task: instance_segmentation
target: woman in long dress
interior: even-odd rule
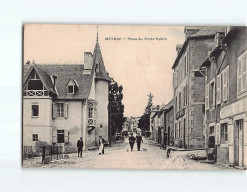
[[[102,136],[99,136],[99,146],[100,144],[99,149],[99,154],[98,155],[104,154],[104,145]]]

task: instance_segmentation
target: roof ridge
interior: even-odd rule
[[[55,66],[53,65],[60,66],[82,66],[85,64],[49,64],[43,63],[45,64],[38,64],[36,65],[45,66]]]
[[[43,70],[44,72],[50,76],[52,76],[44,70],[40,65],[36,64],[34,64]]]

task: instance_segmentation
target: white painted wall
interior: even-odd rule
[[[96,99],[97,103],[96,110],[96,121],[97,119],[96,128],[96,136],[98,140],[99,135],[102,135],[104,139],[108,141],[108,100],[109,86],[108,82],[102,80],[98,80],[96,83]],[[102,128],[100,128],[100,125],[102,125]]]
[[[46,99],[24,98],[23,103],[23,145],[26,146],[31,146],[29,145],[35,146],[35,141],[32,141],[32,134],[38,134],[38,140],[41,141],[45,141],[48,143],[46,144],[51,144],[51,132],[53,124],[52,117],[52,100],[48,98]],[[32,106],[31,108],[32,103],[38,103],[39,107],[39,117],[36,118],[32,117]]]

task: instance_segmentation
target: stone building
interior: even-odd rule
[[[174,144],[174,115],[173,104],[173,100],[172,100],[162,108],[163,113],[164,117],[164,124],[163,141],[163,145],[169,146],[169,145],[173,146]]]
[[[151,133],[150,138],[155,141],[159,143],[161,142],[161,117],[160,119],[161,115],[161,109],[160,105],[155,105],[157,106],[153,106],[151,107],[150,122],[150,131]]]
[[[206,113],[205,117],[206,149],[211,148],[216,148],[216,158],[218,163],[224,164],[228,164],[247,168],[247,27],[228,27],[226,36],[218,41],[220,44],[213,50],[208,58],[204,62],[201,67],[202,71],[206,69],[205,73],[206,97],[205,96]]]
[[[205,141],[203,130],[204,107],[205,101],[205,92],[204,85],[205,87],[205,82],[203,77],[196,77],[195,72],[199,70],[201,63],[207,56],[209,51],[212,51],[217,45],[215,40],[215,36],[219,33],[224,33],[224,27],[195,27],[197,26],[189,27],[188,26],[184,28],[185,36],[185,41],[183,45],[177,45],[177,56],[173,65],[172,68],[174,72],[173,75],[174,103],[174,142],[175,146],[187,148],[200,148],[204,147],[204,139]]]
[[[94,146],[98,143],[98,138],[101,134],[105,140],[108,141],[108,103],[109,85],[110,79],[105,69],[103,58],[101,52],[99,43],[97,39],[93,54],[90,52],[84,52],[84,65],[72,64],[64,64],[66,65],[52,64],[43,65],[34,63],[24,65],[23,72],[23,146],[36,146],[37,142],[42,142],[48,145],[58,145],[65,146],[70,150],[76,150],[77,140],[82,136],[84,143],[84,149]]]

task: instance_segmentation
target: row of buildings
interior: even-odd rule
[[[29,63],[24,65],[23,70],[23,146],[32,146],[34,149],[40,142],[44,145],[57,145],[65,147],[72,151],[77,150],[77,141],[82,137],[84,145],[84,150],[98,144],[99,135],[108,141],[108,106],[110,77],[106,71],[97,36],[95,48],[93,53],[89,52],[84,52],[84,64],[43,64]]]
[[[123,122],[123,127],[122,132],[126,131],[129,132],[137,132],[138,128],[138,124],[139,124],[140,117],[136,117],[130,116],[132,117],[127,117],[124,123]]]
[[[247,167],[247,27],[237,27],[209,26],[207,27],[184,27],[185,41],[183,45],[176,45],[177,56],[172,67],[173,71],[173,100],[166,105],[157,106],[153,106],[150,119],[151,138],[164,145],[172,145],[185,148],[205,148],[207,153],[212,147],[217,162],[234,166]]]

